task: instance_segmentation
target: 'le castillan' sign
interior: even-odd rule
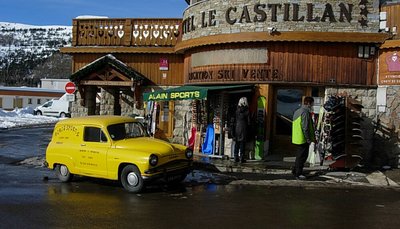
[[[288,22],[305,22],[320,23],[324,22],[333,23],[352,23],[356,21],[363,27],[368,27],[368,16],[369,12],[368,7],[368,0],[360,0],[357,5],[353,4],[358,1],[351,1],[351,3],[341,2],[329,3],[322,3],[317,5],[315,2],[311,3],[256,3],[252,5],[236,6],[230,6],[224,9],[211,9],[207,11],[202,11],[198,16],[193,14],[184,19],[183,24],[183,34],[191,32],[199,28],[203,28],[215,26],[219,24],[218,20],[223,20],[229,25],[249,23],[279,22],[283,23]]]

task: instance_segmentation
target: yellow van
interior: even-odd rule
[[[120,181],[122,185],[127,191],[136,193],[142,190],[146,182],[161,179],[168,182],[179,182],[185,179],[191,168],[193,157],[193,152],[185,146],[177,144],[171,144],[167,142],[149,137],[142,123],[131,117],[115,116],[88,116],[62,120],[57,123],[54,129],[52,138],[46,150],[46,163],[49,169],[54,169],[58,178],[63,182],[69,182],[73,177],[73,175],[79,175]]]

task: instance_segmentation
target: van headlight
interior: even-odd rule
[[[189,148],[188,147],[185,151],[185,155],[187,159],[192,159],[193,157],[193,151]]]
[[[149,164],[152,166],[156,166],[158,162],[158,156],[154,154],[151,154],[149,158]]]

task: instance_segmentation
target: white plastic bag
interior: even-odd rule
[[[316,143],[312,142],[309,147],[309,152],[308,156],[307,161],[310,165],[310,167],[312,167],[317,163],[316,160],[316,156],[318,156],[316,152],[315,151],[315,144]]]

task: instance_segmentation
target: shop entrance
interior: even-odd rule
[[[272,132],[271,153],[274,154],[278,154],[284,156],[295,156],[296,148],[292,145],[291,141],[292,129],[292,118],[295,111],[300,107],[302,102],[302,98],[306,93],[306,88],[289,88],[279,87],[274,89],[274,104],[272,124],[273,128]]]

